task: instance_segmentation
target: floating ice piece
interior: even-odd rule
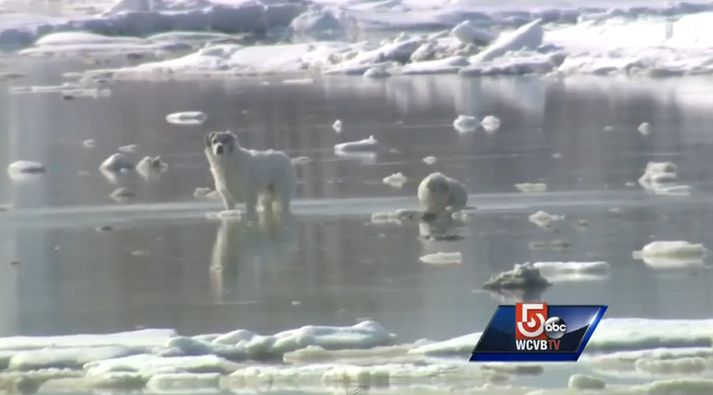
[[[290,27],[294,32],[300,35],[308,35],[317,38],[331,38],[344,34],[344,28],[340,20],[328,10],[315,7],[304,12],[292,20]]]
[[[146,156],[137,163],[136,168],[137,172],[145,179],[149,180],[155,178],[168,169],[168,165],[164,162],[163,162],[159,156],[152,157],[150,156]]]
[[[548,230],[552,229],[553,223],[559,221],[563,220],[565,217],[562,215],[553,215],[546,212],[542,210],[532,214],[528,217],[529,221],[535,224],[540,228]]]
[[[637,371],[644,372],[658,376],[665,375],[685,374],[688,375],[702,373],[707,367],[707,359],[700,357],[685,357],[683,358],[662,359],[644,358],[637,359],[634,364]]]
[[[481,125],[487,133],[488,132],[493,132],[500,128],[501,122],[498,118],[492,115],[488,115],[483,118]]]
[[[669,319],[611,318],[602,320],[593,335],[587,347],[587,352],[608,352],[634,350],[650,350],[662,348],[704,347],[710,348],[713,343],[713,320],[683,320]]]
[[[519,183],[515,185],[515,189],[516,188],[522,192],[527,193],[543,193],[547,191],[547,185],[544,183]]]
[[[437,158],[434,156],[427,156],[422,159],[423,162],[429,165],[434,165],[436,162],[437,164]]]
[[[332,124],[332,127],[335,132],[340,133],[342,132],[342,121],[338,119]]]
[[[213,355],[165,357],[151,354],[140,354],[119,358],[101,360],[87,363],[84,367],[87,375],[97,375],[115,372],[139,372],[146,375],[152,375],[160,373],[177,373],[181,372],[198,373],[214,373],[229,374],[237,368],[237,364]]]
[[[646,167],[644,174],[638,180],[639,184],[646,190],[657,195],[686,196],[690,196],[690,186],[686,185],[677,184],[677,168],[675,164],[670,162],[649,162]]]
[[[707,267],[704,262],[705,257],[709,254],[709,250],[702,244],[694,244],[684,241],[654,241],[643,247],[641,251],[634,251],[633,255],[635,259],[642,259],[646,264],[655,269],[671,269],[694,268],[702,268]]]
[[[440,74],[457,73],[464,67],[469,65],[468,58],[461,56],[452,56],[445,58],[425,61],[407,64],[401,68],[401,73],[405,75],[422,74]]]
[[[391,74],[387,71],[385,67],[381,67],[377,66],[378,67],[372,67],[368,69],[364,72],[363,77],[368,78],[376,79],[379,78],[386,78],[390,76]]]
[[[92,139],[87,139],[82,142],[82,145],[86,148],[94,148],[96,145],[96,141]]]
[[[376,149],[378,145],[378,141],[372,136],[369,136],[369,138],[357,141],[349,142],[342,143],[335,145],[335,152],[353,152],[372,151]]]
[[[129,171],[134,169],[134,164],[122,153],[117,153],[112,155],[108,158],[100,165],[100,170],[111,173],[119,173]]]
[[[513,270],[503,272],[493,276],[482,286],[486,289],[496,290],[501,289],[522,289],[526,288],[535,289],[542,289],[550,286],[550,282],[543,276],[538,268],[533,263],[526,263],[522,264],[515,264]]]
[[[35,175],[44,173],[46,169],[45,169],[44,165],[38,162],[24,160],[20,160],[12,163],[7,167],[7,172],[11,179],[15,180],[20,179],[26,177],[30,175]]]
[[[575,374],[571,375],[568,381],[568,388],[574,390],[603,390],[606,386],[605,382],[601,379],[581,374]]]
[[[116,189],[110,194],[111,198],[116,201],[124,201],[134,196],[134,192],[129,189],[125,187],[120,187]]]
[[[138,147],[139,146],[135,144],[132,144],[128,145],[122,146],[118,148],[118,151],[126,153],[133,153],[137,151]]]
[[[534,250],[545,250],[556,251],[560,252],[564,251],[572,245],[569,241],[561,239],[553,239],[555,240],[533,242],[529,244],[529,249]]]
[[[94,361],[123,357],[144,352],[146,348],[139,347],[113,346],[101,346],[99,347],[85,347],[51,348],[21,351],[11,357],[9,361],[9,368],[15,370],[33,370],[53,368],[68,369],[80,369],[87,363]]]
[[[209,213],[205,216],[209,219],[225,219],[242,220],[242,210],[222,210],[224,211],[214,212]],[[208,195],[205,196],[208,197]]]
[[[457,25],[451,30],[451,34],[464,43],[468,44],[472,43],[473,44],[484,45],[490,43],[494,38],[494,36],[488,32],[477,27],[471,21],[463,21]]]
[[[433,60],[436,55],[437,45],[433,42],[430,41],[423,44],[416,49],[411,55],[410,60],[413,63],[426,61]]]
[[[483,333],[477,332],[442,341],[426,344],[415,347],[408,352],[411,354],[420,354],[430,356],[452,357],[469,356],[472,352],[475,344],[477,344],[482,334]]]
[[[402,188],[407,181],[407,177],[402,174],[403,173],[398,172],[390,175],[386,177],[382,180],[384,184],[390,185],[397,188]]]
[[[282,83],[284,85],[311,85],[315,83],[314,79],[310,78],[303,78],[301,79],[291,79],[283,80]]]
[[[420,261],[424,263],[435,265],[441,265],[462,264],[462,253],[458,252],[437,252],[420,257]]]
[[[544,74],[554,71],[565,59],[565,55],[560,53],[548,54],[543,54],[535,52],[529,53],[518,52],[516,53],[510,53],[496,59],[474,63],[461,69],[458,73],[465,76],[513,75]]]
[[[532,265],[538,269],[544,278],[553,283],[558,282],[590,280],[600,279],[608,275],[611,266],[606,262],[600,261],[594,262],[536,262]]]
[[[467,115],[460,115],[453,121],[453,126],[458,132],[463,133],[472,132],[478,129],[479,122],[476,117]]]
[[[520,27],[512,33],[505,33],[500,37],[491,45],[481,52],[471,58],[471,63],[475,63],[488,61],[501,56],[506,53],[511,51],[515,51],[523,49],[534,49],[541,45],[544,34],[540,19]]]
[[[148,329],[128,332],[122,332],[110,334],[102,334],[92,335],[86,334],[59,336],[24,336],[0,338],[0,351],[13,350],[29,350],[53,348],[92,347],[113,346],[136,347],[162,347],[170,337],[176,336],[176,332],[172,330],[162,329]]]
[[[151,377],[146,384],[146,388],[151,392],[156,393],[201,393],[205,392],[216,393],[220,392],[220,379],[221,375],[217,373],[160,373]]]
[[[642,134],[644,136],[648,136],[651,132],[651,125],[647,122],[642,122],[637,129],[641,135]]]
[[[301,157],[292,158],[291,162],[296,165],[301,165],[306,164],[312,162],[312,160],[310,157],[304,156],[299,156]]]
[[[179,112],[166,115],[166,120],[168,123],[186,125],[199,125],[203,123],[207,120],[207,116],[205,113],[198,111],[188,111],[184,112]]]

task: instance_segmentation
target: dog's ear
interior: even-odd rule
[[[206,136],[205,141],[206,148],[211,146],[211,142],[216,133],[217,132],[211,132]]]

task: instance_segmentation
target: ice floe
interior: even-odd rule
[[[381,181],[385,184],[392,186],[396,188],[401,188],[405,185],[408,180],[409,179],[400,172],[389,175]]]
[[[334,122],[332,125],[332,129],[337,133],[341,133],[342,131],[343,125],[341,120],[338,119],[334,121]]]
[[[438,252],[430,254],[420,257],[419,260],[424,263],[435,265],[442,265],[461,264],[463,258],[462,253],[458,252]]]
[[[640,134],[644,136],[648,136],[651,132],[651,126],[648,122],[644,122],[640,124],[637,129]]]
[[[129,144],[131,145],[120,146],[118,149],[119,152],[128,153],[133,153],[137,151],[138,147],[138,145],[134,144]]]
[[[655,241],[646,245],[639,251],[634,251],[633,255],[635,259],[641,259],[649,266],[655,269],[702,268],[707,267],[704,260],[709,254],[709,250],[702,244],[696,244],[685,241]]]
[[[168,165],[164,162],[163,162],[159,156],[152,157],[150,156],[146,156],[137,163],[136,167],[136,171],[146,180],[150,180],[155,178],[168,169]]]
[[[541,210],[532,214],[528,217],[529,221],[533,223],[542,229],[551,230],[555,222],[563,220],[565,217],[562,215],[554,215]]]
[[[470,21],[463,21],[457,25],[451,30],[451,34],[457,38],[462,42],[468,44],[475,44],[482,45],[489,44],[494,38],[494,36],[485,30],[479,28]]]
[[[649,162],[646,167],[644,174],[639,178],[638,182],[645,190],[657,195],[690,196],[690,186],[677,183],[677,166],[671,162]]]
[[[339,153],[360,152],[367,151],[367,152],[376,150],[378,147],[378,140],[373,137],[374,136],[369,136],[368,138],[361,140],[336,144],[334,147],[335,152]]]
[[[543,183],[519,183],[515,185],[515,189],[516,188],[522,192],[527,193],[543,193],[547,191],[547,184]]]
[[[607,262],[600,261],[592,262],[571,262],[536,262],[531,265],[538,269],[542,277],[553,283],[571,281],[581,281],[602,279],[609,274],[610,266]]]
[[[188,125],[199,125],[203,123],[207,120],[207,116],[205,113],[198,111],[187,111],[185,112],[180,112],[168,114],[166,117],[166,121],[171,124]]]
[[[476,131],[479,125],[479,121],[476,117],[467,115],[460,115],[453,121],[453,126],[457,131],[461,133],[471,132]]]
[[[601,390],[605,389],[606,385],[604,380],[594,377],[582,374],[575,374],[569,377],[568,384],[568,388],[575,390]]]
[[[537,20],[522,26],[513,32],[506,34],[499,38],[490,46],[470,59],[471,63],[477,63],[486,61],[490,61],[507,53],[507,52],[516,51],[524,49],[535,49],[541,45],[543,40],[544,32],[540,21]]]
[[[493,132],[500,128],[501,123],[500,119],[492,115],[486,115],[481,122],[481,125],[486,132]]]
[[[438,160],[437,159],[435,156],[427,156],[422,159],[423,162],[428,165],[432,165],[436,164]]]
[[[11,179],[21,179],[30,176],[35,175],[42,174],[46,171],[45,167],[42,163],[33,161],[23,160],[18,160],[8,165],[7,172]]]

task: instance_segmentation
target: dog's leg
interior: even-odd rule
[[[228,191],[221,189],[218,191],[223,201],[224,206],[226,211],[227,210],[232,210],[234,207],[236,203],[235,198]]]
[[[247,194],[245,201],[245,207],[247,218],[252,221],[258,219],[257,210],[258,196],[256,192],[252,192]]]

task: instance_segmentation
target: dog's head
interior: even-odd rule
[[[212,132],[207,135],[205,142],[206,148],[210,150],[211,154],[217,157],[227,156],[233,153],[238,145],[238,140],[236,135],[228,130],[224,132]]]
[[[445,176],[440,173],[435,173],[430,175],[427,183],[427,187],[429,191],[440,196],[448,194],[450,189],[449,181]]]

